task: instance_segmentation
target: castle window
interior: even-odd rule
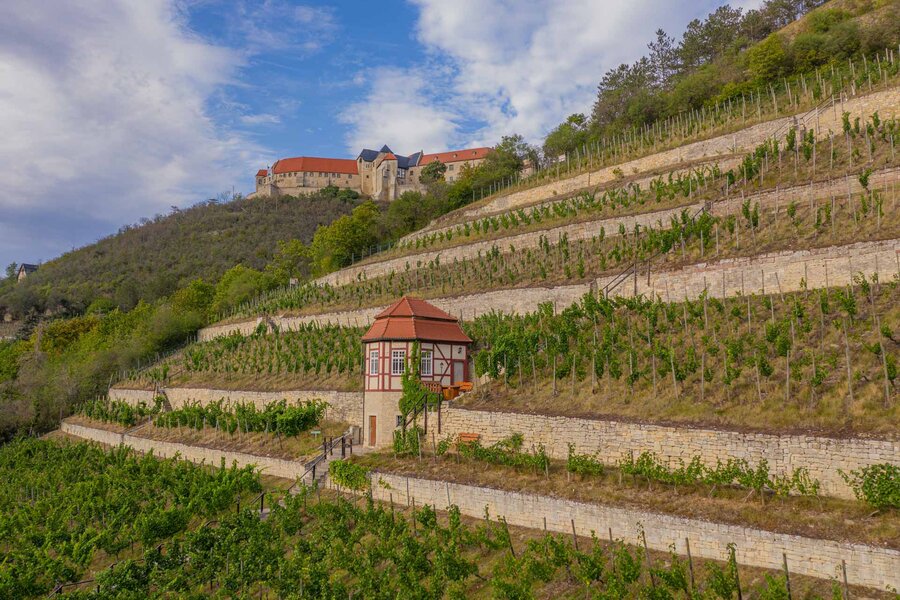
[[[391,375],[402,375],[405,370],[405,362],[406,354],[405,350],[392,350],[391,361]]]

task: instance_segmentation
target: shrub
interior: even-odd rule
[[[749,68],[752,76],[760,82],[767,82],[779,76],[784,72],[787,62],[787,55],[783,38],[777,34],[772,34],[748,51]]]
[[[332,481],[338,485],[353,490],[360,491],[365,489],[369,486],[368,470],[361,466],[346,460],[335,460],[330,463],[329,468],[329,475]]]
[[[886,463],[881,463],[868,466],[858,470],[853,470],[849,474],[839,471],[840,475],[852,489],[856,497],[877,509],[900,508],[900,467]]]
[[[582,475],[602,475],[604,472],[604,465],[592,455],[580,454],[575,453],[574,444],[570,443],[568,446],[568,455],[566,468],[570,472]]]

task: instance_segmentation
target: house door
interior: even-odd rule
[[[456,383],[464,381],[465,379],[464,371],[465,363],[461,361],[454,361],[453,366],[452,383]]]
[[[375,447],[376,442],[376,415],[369,415],[369,446]]]

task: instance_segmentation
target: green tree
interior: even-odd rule
[[[13,262],[6,267],[5,273],[7,278],[12,279],[16,277],[18,269],[17,263]]]
[[[270,289],[273,285],[272,278],[261,272],[238,264],[226,272],[216,285],[211,308],[213,314],[220,313],[233,308],[251,299],[266,289]]]
[[[310,271],[310,256],[309,249],[300,239],[293,239],[279,241],[275,255],[266,267],[266,272],[271,275],[278,284],[286,285],[293,278],[300,280],[308,278]]]
[[[751,76],[759,83],[768,82],[783,74],[787,64],[787,54],[784,40],[779,34],[772,34],[748,51],[748,61]]]
[[[422,193],[414,191],[406,191],[395,200],[389,204],[385,217],[385,224],[390,233],[390,237],[397,238],[422,227],[438,214],[436,199],[430,194],[423,195]]]
[[[341,217],[329,225],[319,227],[313,237],[310,247],[310,264],[313,274],[318,275],[330,272],[349,264],[354,256],[358,257],[363,250],[375,244],[381,239],[382,227],[379,210],[374,202],[368,201],[354,208],[351,215]]]
[[[420,173],[419,179],[421,183],[427,185],[444,179],[447,168],[445,164],[439,161],[434,161],[424,166]]]
[[[181,289],[172,294],[170,301],[171,305],[176,311],[187,312],[194,312],[205,318],[213,302],[216,290],[215,286],[205,282],[199,278],[190,282],[187,287]]]
[[[587,120],[584,114],[577,113],[569,116],[566,121],[559,125],[548,134],[543,145],[543,151],[545,156],[550,157],[556,157],[570,152],[585,143],[587,139]]]
[[[519,133],[502,137],[500,142],[487,155],[483,163],[476,168],[476,176],[480,175],[494,179],[498,179],[514,175],[522,170],[525,162],[535,152]]]

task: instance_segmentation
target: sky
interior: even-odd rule
[[[519,133],[535,144],[570,113],[589,111],[604,71],[642,56],[657,27],[679,38],[690,19],[701,18],[724,2],[717,0],[409,0],[301,2],[286,0],[4,0],[0,30],[0,264],[42,262],[111,234],[124,225],[233,192],[252,192],[254,172],[285,156],[355,157],[361,148],[387,145],[400,154],[495,144],[503,134]],[[754,0],[731,3],[746,8],[760,3]]]

